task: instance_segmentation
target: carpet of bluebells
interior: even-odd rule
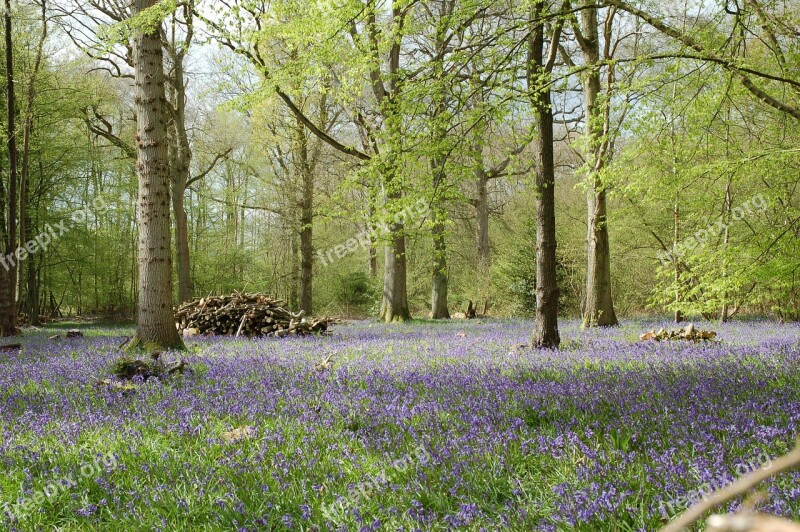
[[[119,346],[129,329],[89,327],[85,338],[48,340],[54,329],[26,333],[22,352],[0,354],[0,530],[482,530],[655,530],[690,501],[789,450],[800,434],[800,326],[761,322],[735,323],[717,327],[719,343],[638,343],[638,333],[661,324],[632,322],[611,330],[581,330],[574,322],[562,325],[562,350],[538,352],[519,347],[528,341],[530,321],[478,321],[472,322],[340,325],[327,337],[251,340],[211,338],[191,341],[187,355],[196,372],[165,382],[149,380],[131,391],[96,385],[121,352]],[[800,518],[800,473],[785,473],[765,486],[764,511]],[[249,436],[231,442],[222,435],[244,425],[254,427]],[[316,366],[331,355],[329,370]]]

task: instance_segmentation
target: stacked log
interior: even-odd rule
[[[694,325],[690,323],[687,326],[677,329],[664,330],[663,328],[658,331],[652,330],[641,335],[640,340],[645,341],[649,340],[660,341],[683,340],[694,341],[708,341],[713,340],[716,336],[716,332],[699,329],[696,329]]]
[[[291,335],[299,336],[325,333],[328,327],[328,321],[324,319],[313,319],[304,317],[302,311],[296,313],[284,308],[284,302],[264,294],[236,293],[227,296],[209,296],[182,304],[175,312],[177,328],[186,337],[201,335],[229,335],[253,337],[267,336],[272,337],[281,337]]]

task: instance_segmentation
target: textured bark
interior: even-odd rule
[[[137,128],[137,167],[139,187],[138,200],[139,234],[139,281],[136,337],[130,346],[155,349],[184,348],[176,328],[172,308],[172,264],[170,206],[170,169],[168,151],[165,86],[162,46],[158,28],[148,34],[138,29],[131,42],[135,76],[134,100]],[[133,15],[155,4],[158,0],[134,0]]]
[[[588,223],[587,250],[588,254],[587,271],[587,290],[586,303],[583,322],[584,326],[614,326],[619,323],[614,309],[612,293],[610,263],[610,253],[608,236],[606,206],[606,192],[601,188],[596,188],[594,192],[590,191],[588,199]]]
[[[47,4],[46,0],[42,0],[40,7],[42,27],[36,50],[36,54],[31,77],[28,83],[25,114],[20,182],[20,233],[22,242],[28,242],[32,240],[34,233],[29,205],[30,197],[30,143],[34,122],[34,105],[36,97],[36,82],[41,68],[44,46],[48,35]],[[26,262],[25,275],[19,275],[20,291],[27,285],[26,291],[25,310],[31,325],[39,325],[39,312],[37,282],[36,257],[30,255]]]
[[[433,264],[431,311],[433,319],[450,319],[448,307],[448,288],[449,280],[447,270],[447,262],[446,229],[441,214],[433,210],[431,216],[432,220],[433,255],[434,253]]]
[[[305,200],[301,216],[300,245],[300,297],[299,308],[309,314],[313,313],[313,262],[314,258],[313,245],[313,214],[310,207],[305,207]]]
[[[387,322],[411,320],[411,316],[408,303],[407,287],[406,239],[403,222],[391,222],[389,226],[388,243],[385,250],[384,281],[383,298],[380,314],[380,318]],[[402,192],[393,188],[397,186],[393,181],[397,171],[397,168],[389,167],[383,175],[385,186],[389,191],[386,195],[386,201],[389,206],[402,198]]]
[[[192,155],[185,126],[185,88],[183,82],[182,68],[176,65],[175,70],[176,99],[174,124],[176,141],[174,181],[173,186],[173,210],[175,218],[176,252],[177,264],[178,296],[179,302],[184,302],[192,299],[192,290],[188,222],[185,206],[185,193],[190,171],[190,164]]]
[[[288,296],[288,301],[291,308],[297,308],[299,300],[300,270],[300,261],[297,235],[294,227],[288,228],[287,237],[289,241],[290,255],[290,276]]]
[[[191,301],[192,297],[191,269],[189,244],[188,221],[185,209],[184,196],[176,193],[173,198],[173,210],[176,217],[175,227],[176,241],[176,249],[178,288],[178,296],[179,302]],[[174,189],[177,193],[178,188]]]
[[[447,179],[447,170],[448,156],[445,152],[432,155],[430,161],[433,197],[431,208],[431,230],[433,254],[433,263],[431,293],[431,318],[436,319],[449,319],[448,300],[449,278],[447,268],[447,249],[446,226],[447,212],[445,206],[445,197],[441,191]],[[444,79],[444,58],[447,54],[447,25],[440,22],[451,20],[456,3],[452,0],[446,0],[438,3],[438,9],[434,47],[437,59],[433,63],[433,75],[435,79]],[[452,102],[448,101],[449,94],[444,84],[438,84],[433,95],[433,105],[430,120],[432,127],[432,142],[436,151],[447,142],[448,132],[446,125],[445,111]]]
[[[732,187],[731,178],[729,177],[726,187],[725,204],[725,212],[726,222],[724,230],[723,245],[727,248],[730,242],[730,218],[733,206]],[[723,301],[719,317],[719,321],[721,324],[729,322],[730,317],[730,309],[728,299],[728,293],[723,293]],[[727,277],[727,269],[724,265],[721,272],[723,278]],[[726,151],[728,146],[726,137]]]
[[[476,197],[475,202],[476,224],[477,264],[477,270],[479,274],[479,279],[483,280],[490,270],[491,266],[491,253],[489,233],[489,210],[488,187],[488,179],[485,168],[481,167],[475,170]]]
[[[673,271],[675,287],[675,303],[677,306],[680,302],[681,293],[679,288],[681,279],[680,258],[676,256],[672,258],[673,262]],[[675,250],[679,242],[680,232],[680,228],[679,224],[680,220],[680,207],[677,197],[673,207],[673,219],[674,223],[673,232],[673,250]],[[681,323],[683,320],[683,315],[680,309],[675,308],[674,319],[675,323]]]
[[[378,275],[378,248],[374,239],[371,238],[368,251],[368,262],[369,274],[371,279],[377,279]],[[368,196],[367,201],[369,202],[368,213],[368,220],[373,220],[375,215],[375,209],[374,205],[375,201],[370,191],[368,189]],[[371,227],[368,222],[363,230],[369,232]]]
[[[531,343],[534,348],[557,348],[561,342],[558,327],[558,302],[556,221],[555,214],[555,183],[553,121],[550,85],[544,81],[549,76],[544,57],[544,22],[534,22],[529,40],[529,71],[528,82],[532,95],[532,106],[539,133],[536,143],[536,168],[535,173],[536,211],[536,315]],[[543,2],[539,1],[535,3],[536,13],[543,9]],[[558,40],[557,35],[552,45]]]
[[[599,174],[603,168],[606,159],[604,140],[608,118],[599,105],[598,99],[600,92],[600,74],[599,67],[594,67],[585,74],[584,85],[584,102],[589,151],[588,164],[589,168],[587,202],[588,211],[586,304],[584,309],[583,326],[613,326],[618,324],[613,304],[610,261],[610,250],[608,233],[606,191]],[[581,31],[582,37],[579,41],[585,65],[598,65],[600,57],[599,48],[597,7],[585,7],[581,12]]]
[[[168,108],[172,118],[170,122],[172,138],[170,157],[172,165],[172,205],[175,222],[176,270],[178,285],[178,302],[184,302],[192,299],[192,286],[189,227],[185,204],[185,194],[190,181],[190,173],[192,152],[186,127],[186,93],[185,60],[192,42],[194,32],[192,8],[194,2],[189,2],[184,8],[185,34],[181,40],[176,39],[175,22],[173,18],[171,36],[167,45],[172,62],[168,88],[171,103]]]
[[[14,253],[17,247],[17,156],[15,118],[16,111],[14,85],[13,48],[11,10],[11,0],[6,0],[4,17],[6,57],[7,103],[7,147],[9,158],[9,175],[7,232],[6,251],[6,257]],[[3,267],[0,271],[0,314],[0,336],[12,336],[19,333],[16,304],[16,286],[17,272],[16,257],[14,257],[14,263],[3,261]]]
[[[314,204],[313,200],[315,191],[314,174],[310,160],[308,140],[303,123],[297,120],[296,127],[295,166],[301,175],[300,222],[300,293],[299,308],[310,315],[313,311],[313,264],[314,260],[313,237]]]
[[[380,318],[386,322],[405,321],[411,319],[407,296],[407,272],[406,249],[406,240],[403,223],[391,223],[389,227],[388,243],[385,248],[384,282],[382,306],[380,312]],[[400,198],[400,193],[389,193],[387,198],[388,202],[396,201]]]
[[[406,248],[406,240],[402,230],[402,226],[392,226],[389,242],[385,249],[385,261],[383,301],[380,316],[385,322],[405,321],[411,319],[407,298],[406,284],[407,280]]]
[[[378,16],[376,3],[371,1],[367,3],[368,13],[364,32],[367,36],[368,45],[373,59],[369,74],[373,92],[383,121],[383,128],[388,140],[384,147],[385,167],[380,171],[386,205],[390,206],[403,197],[403,192],[394,181],[398,170],[392,157],[392,153],[403,140],[402,119],[397,108],[397,100],[400,94],[400,81],[402,30],[408,11],[395,3],[391,7],[391,24],[400,32],[393,38],[385,59],[381,58],[377,36],[382,33],[377,24]],[[411,316],[408,304],[407,285],[406,239],[404,231],[404,223],[389,223],[388,242],[385,252],[383,299],[379,317],[387,322],[411,320]],[[357,30],[353,29],[351,33],[355,34]]]
[[[374,243],[370,243],[369,250],[369,274],[371,279],[376,279],[378,275],[378,260],[377,251],[376,247]]]

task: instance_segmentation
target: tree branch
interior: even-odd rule
[[[709,60],[719,64],[736,75],[744,87],[761,101],[774,108],[800,121],[800,109],[787,104],[776,99],[754,84],[742,69],[729,60],[724,58],[705,48],[699,41],[664,22],[646,12],[635,7],[622,0],[603,0],[607,5],[616,7],[638,17],[656,29],[673,38],[704,56]]]

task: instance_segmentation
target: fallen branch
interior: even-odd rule
[[[774,460],[769,467],[757,469],[733,483],[713,493],[707,498],[688,509],[662,528],[659,532],[680,532],[698,520],[707,512],[714,509],[727,502],[750,491],[760,483],[783,472],[800,466],[800,439],[796,447],[789,453]]]

